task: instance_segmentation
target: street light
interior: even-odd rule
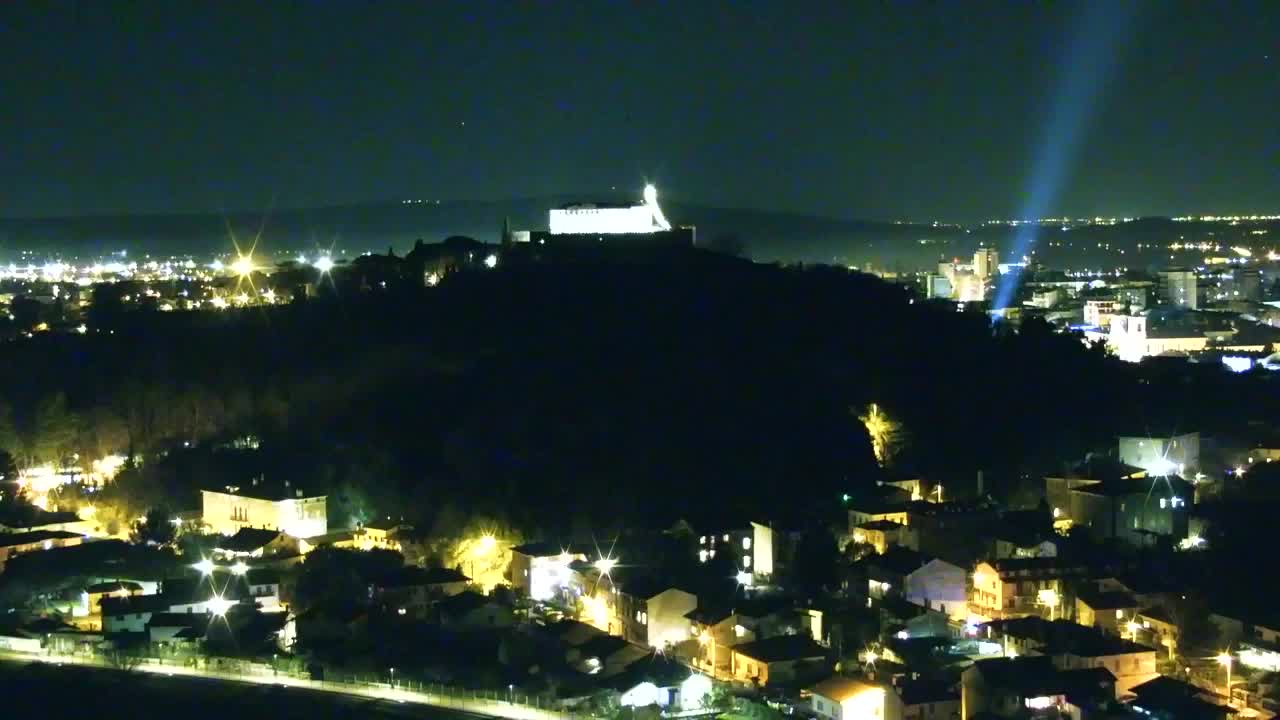
[[[1056,619],[1056,609],[1060,603],[1060,597],[1057,591],[1051,588],[1047,588],[1039,591],[1037,595],[1038,601],[1043,605],[1050,608],[1051,614],[1051,621]]]
[[[391,686],[394,687],[395,685],[395,668],[390,666]]]
[[[199,562],[193,564],[192,567],[203,575],[211,575],[215,568],[213,561],[203,557]]]
[[[1224,651],[1215,657],[1217,662],[1225,667],[1226,671],[1226,692],[1229,706],[1231,705],[1232,699],[1231,685],[1232,679],[1233,656],[1228,651]]]
[[[233,574],[238,575],[243,575],[247,573],[248,568],[247,564],[240,560],[230,567]]]

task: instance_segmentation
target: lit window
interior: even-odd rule
[[[648,620],[647,613],[648,612],[645,612],[641,614],[641,623],[647,625]]]
[[[743,567],[747,569],[751,567],[751,556],[747,556],[743,558]]]
[[[1161,509],[1167,508],[1166,507],[1167,502],[1165,498],[1160,498],[1159,502],[1160,506]]]
[[[706,545],[707,543],[707,536],[704,535],[700,537],[700,544],[702,545]]]
[[[1122,609],[1118,609],[1115,611],[1115,615],[1117,619],[1122,619],[1123,617],[1123,611]]]
[[[729,542],[730,538],[729,533],[728,535],[727,533],[723,535],[723,541],[725,542]]]
[[[743,550],[751,550],[751,538],[745,536],[742,540],[742,546]]]
[[[700,562],[706,563],[708,557],[708,550],[703,549],[698,552]]]

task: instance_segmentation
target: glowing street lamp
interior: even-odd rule
[[[326,256],[321,256],[313,263],[313,267],[321,273],[324,274],[329,273],[335,264],[330,256],[324,255]]]
[[[234,606],[237,602],[221,596],[216,595],[207,602],[207,607],[212,614],[217,617],[224,617],[230,608]]]
[[[1232,699],[1231,687],[1232,677],[1232,672],[1234,657],[1227,651],[1222,651],[1215,659],[1219,664],[1224,666],[1226,670],[1226,686],[1228,703],[1230,706]]]
[[[196,563],[191,566],[203,575],[211,575],[215,569],[215,565],[212,560],[205,558]]]
[[[617,566],[617,560],[609,557],[601,557],[594,562],[594,567],[607,576],[613,568]]]
[[[484,264],[486,268],[491,269],[495,268],[498,263],[498,256],[495,254],[489,254],[484,260]]]
[[[240,560],[230,567],[233,574],[238,575],[243,575],[247,573],[248,568],[247,564]]]
[[[1057,591],[1051,588],[1040,590],[1037,595],[1039,603],[1049,608],[1051,612],[1051,620],[1056,620],[1056,609],[1059,605],[1061,599]]]
[[[241,255],[231,264],[231,268],[239,277],[246,277],[252,274],[255,270],[255,266],[253,260],[252,255]]]

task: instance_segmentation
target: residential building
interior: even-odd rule
[[[1199,720],[1225,720],[1238,712],[1228,705],[1224,696],[1178,679],[1166,676],[1159,676],[1145,683],[1132,687],[1131,691],[1136,697],[1128,704],[1141,714],[1159,720],[1183,720],[1190,717]]]
[[[1194,490],[1190,483],[1175,475],[1154,475],[1145,470],[1128,465],[1094,460],[1061,477],[1046,477],[1046,496],[1053,509],[1055,521],[1060,527],[1083,526],[1098,540],[1117,539],[1138,546],[1151,544],[1156,536],[1164,536],[1176,542],[1187,536],[1189,503],[1194,499]]]
[[[511,561],[508,573],[511,585],[518,593],[539,601],[550,600],[570,584],[572,572],[569,566],[573,561],[585,561],[587,556],[584,552],[545,542],[535,542],[513,547]]]
[[[873,597],[880,597],[891,591],[896,591],[911,603],[930,609],[936,609],[948,615],[964,616],[967,611],[967,570],[944,561],[903,547],[892,547],[881,555],[869,557],[863,561],[868,575],[869,594]]]
[[[1200,469],[1200,437],[1198,432],[1186,432],[1169,435],[1145,435],[1122,436],[1118,438],[1118,447],[1119,461],[1127,465],[1141,468],[1153,475],[1174,475],[1189,476]]]
[[[1039,617],[1024,617],[1015,619],[993,621],[982,626],[979,631],[989,639],[1001,643],[1009,652],[1021,655],[1040,655],[1050,658],[1055,666],[1062,670],[1097,668],[1105,669],[1114,677],[1117,700],[1132,687],[1158,676],[1154,648],[1106,634],[1098,629],[1063,620],[1049,621]]]
[[[1067,612],[1074,604],[1070,599],[1069,586],[1071,580],[1084,576],[1084,566],[1056,557],[1006,559],[978,563],[972,575],[972,590],[969,610],[983,618],[1006,618],[1037,614],[1055,616]]]
[[[918,542],[912,530],[906,525],[886,520],[877,520],[858,525],[852,529],[851,539],[857,543],[871,545],[877,553],[883,554],[892,546],[901,546],[913,549],[917,549]]]
[[[202,522],[214,533],[231,535],[243,528],[276,530],[298,538],[308,538],[326,533],[328,529],[326,495],[307,495],[302,489],[291,486],[287,481],[279,485],[256,482],[248,488],[229,487],[226,492],[202,490]]]
[[[731,674],[734,679],[761,687],[772,684],[784,684],[803,680],[807,677],[825,675],[829,670],[826,650],[807,635],[781,635],[735,645],[731,649]]]
[[[214,552],[215,556],[225,559],[259,558],[299,554],[299,539],[274,529],[262,529],[242,527],[229,536],[220,537],[215,541]]]
[[[1196,274],[1194,270],[1182,268],[1172,268],[1158,272],[1158,291],[1163,303],[1192,310],[1198,309],[1198,291]]]
[[[385,608],[418,619],[426,619],[431,606],[437,601],[464,591],[470,579],[458,570],[442,568],[403,567],[379,580],[371,586],[371,597]]]
[[[826,679],[810,687],[811,707],[816,715],[827,720],[902,720],[901,704],[897,695],[878,685],[837,675]]]
[[[129,581],[111,581],[91,585],[85,588],[83,598],[85,607],[89,615],[101,615],[101,600],[106,597],[128,597],[142,594],[143,589],[140,584]]]
[[[902,720],[959,720],[961,707],[960,694],[957,688],[942,682],[920,679],[904,679],[895,686],[902,708]]]
[[[1131,593],[1119,591],[1101,591],[1086,585],[1076,589],[1075,606],[1075,621],[1083,626],[1097,628],[1111,635],[1129,637],[1133,640],[1139,622],[1137,615],[1139,608],[1139,602]]]
[[[1109,329],[1112,317],[1117,313],[1118,303],[1113,299],[1091,299],[1085,301],[1083,308],[1083,323],[1087,326]]]
[[[1179,627],[1172,614],[1164,605],[1155,605],[1139,611],[1137,620],[1142,628],[1135,639],[1138,642],[1163,648],[1166,653],[1166,659],[1172,659],[1176,656],[1179,631]]]
[[[980,247],[975,251],[973,259],[973,271],[974,275],[984,280],[988,279],[997,274],[999,262],[999,256],[996,248]]]
[[[650,578],[636,577],[624,581],[616,586],[617,594],[616,614],[622,629],[621,635],[630,642],[653,648],[661,648],[682,642],[689,638],[689,625],[686,615],[697,608],[697,598],[694,594]]]
[[[267,568],[251,568],[244,574],[244,581],[247,586],[249,595],[257,604],[262,612],[281,612],[288,609],[288,605],[282,601],[280,574],[278,570]]]
[[[961,720],[975,720],[980,717],[1017,718],[1049,716],[1080,718],[1089,711],[1110,703],[1115,697],[1115,678],[1103,668],[1064,670],[1058,668],[1046,657],[1018,657],[977,660],[961,674]]]
[[[400,541],[395,538],[396,534],[408,527],[402,523],[387,518],[372,521],[361,526],[353,533],[353,548],[367,551],[377,549],[401,552],[402,548]]]
[[[511,627],[515,621],[513,609],[492,597],[468,590],[445,598],[437,602],[436,609],[440,624],[445,627],[461,630],[480,630]]]
[[[754,631],[742,624],[734,611],[727,607],[699,608],[685,615],[690,623],[690,635],[698,641],[698,648],[695,655],[689,659],[693,666],[708,673],[717,678],[726,677],[731,674],[731,658],[730,647],[738,643],[749,642],[755,639]]]
[[[79,534],[60,530],[35,530],[27,532],[7,533],[0,533],[0,573],[12,557],[25,553],[78,545],[84,540],[84,536]]]

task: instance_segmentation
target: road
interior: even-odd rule
[[[274,691],[293,690],[372,700],[382,704],[432,708],[439,711],[427,714],[472,715],[509,720],[574,720],[574,715],[489,699],[463,698],[405,689],[384,684],[355,684],[319,681],[264,672],[243,675],[172,665],[147,663],[127,672],[155,678],[180,678],[265,687]],[[124,672],[103,667],[100,662],[69,656],[54,655],[42,656],[0,651],[0,661],[11,666],[37,666],[36,671],[56,674],[60,671],[84,676],[86,672],[108,675]],[[236,720],[250,720],[242,716],[236,716]],[[221,713],[219,717],[232,717]]]

